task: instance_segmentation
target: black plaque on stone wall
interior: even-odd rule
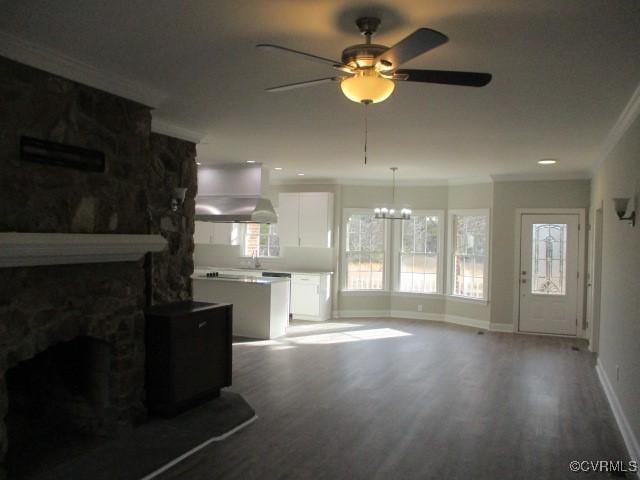
[[[37,139],[30,137],[22,136],[20,143],[20,154],[22,160],[44,164],[59,166],[93,172],[104,172],[105,168],[105,157],[103,152]]]

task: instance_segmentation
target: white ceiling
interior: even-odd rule
[[[388,180],[388,166],[400,166],[399,178],[423,181],[494,176],[549,175],[559,178],[583,176],[598,158],[601,146],[640,81],[640,3],[636,0],[461,0],[457,1],[413,0],[378,1],[374,6],[346,0],[258,0],[248,1],[112,0],[103,2],[79,0],[0,0],[0,31],[135,83],[143,90],[156,93],[155,115],[164,121],[207,135],[198,152],[202,163],[257,161],[285,168],[271,177],[286,181],[302,170],[305,180],[332,179]],[[332,75],[332,69],[296,58],[254,49],[255,43],[274,43],[336,59],[343,48],[362,40],[352,22],[362,14],[378,14],[383,20],[376,42],[391,45],[420,26],[428,26],[449,35],[450,42],[412,61],[405,67],[492,72],[494,79],[485,89],[402,83],[388,101],[369,107],[369,166],[363,167],[363,107],[345,99],[336,83],[279,93],[264,93],[264,87]],[[539,167],[536,160],[551,157],[560,161],[555,167]]]

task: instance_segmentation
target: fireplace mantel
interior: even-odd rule
[[[163,250],[168,242],[160,235],[95,234],[32,233],[0,232],[0,267],[34,266],[46,265],[138,261],[146,252],[157,252]]]

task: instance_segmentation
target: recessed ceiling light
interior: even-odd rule
[[[282,171],[284,169],[281,167],[274,167],[274,170],[278,171]]]
[[[304,176],[305,174],[301,172],[296,174],[299,176]]]
[[[195,165],[199,165],[197,166],[201,165],[201,162],[196,162],[198,161],[194,162],[197,164]]]
[[[254,160],[247,160],[246,163],[252,163],[250,164],[255,163],[257,162]]]
[[[547,159],[542,159],[537,162],[538,164],[543,165],[552,165],[557,163],[557,161],[558,160],[549,158]]]

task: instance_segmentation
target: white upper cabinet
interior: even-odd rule
[[[300,197],[300,213],[299,220],[300,242],[301,246],[314,247],[331,247],[331,237],[333,222],[333,195],[329,193],[303,193]]]
[[[298,227],[299,221],[299,194],[295,193],[279,193],[278,218],[278,222],[277,226],[280,244],[282,246],[299,246],[299,231]]]
[[[214,244],[231,245],[231,235],[233,224],[231,223],[219,223],[200,221],[195,221],[194,234],[194,243],[199,244]]]
[[[212,243],[216,244],[231,245],[231,234],[234,223],[212,223],[213,226]]]
[[[320,248],[328,248],[332,246],[333,213],[333,194],[326,192],[306,192],[302,193],[280,193],[279,198],[279,215],[278,228],[281,245]]]
[[[200,221],[195,221],[194,232],[194,244],[207,244],[212,243],[213,229],[213,223]]]

